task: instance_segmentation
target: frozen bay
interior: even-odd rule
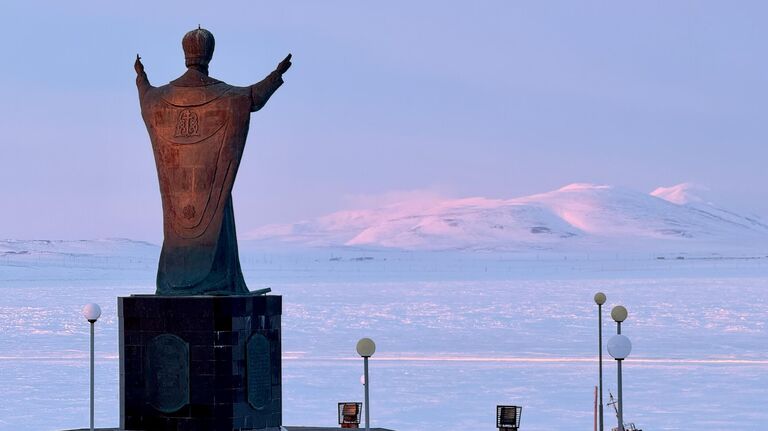
[[[406,431],[439,427],[446,430],[493,429],[496,404],[523,404],[522,430],[592,428],[593,391],[597,380],[595,291],[608,294],[604,331],[607,337],[615,328],[607,313],[612,305],[624,304],[631,314],[622,331],[633,341],[633,353],[625,364],[625,419],[644,429],[753,429],[768,419],[762,405],[768,384],[768,260],[763,256],[621,254],[583,255],[384,252],[356,250],[322,250],[277,253],[244,247],[243,263],[250,289],[266,287],[283,296],[284,424],[334,425],[336,401],[362,400],[362,362],[354,353],[355,340],[368,335],[379,345],[371,365],[371,424]],[[78,311],[85,302],[99,302],[105,311],[97,326],[97,426],[115,426],[119,418],[116,296],[152,292],[157,248],[147,247],[94,250],[90,244],[82,250],[6,253],[0,260],[0,430],[53,430],[87,425],[88,411],[88,327]],[[605,355],[605,389],[615,390],[615,363]],[[616,424],[610,410],[606,408],[606,425]]]

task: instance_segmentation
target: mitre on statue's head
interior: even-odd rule
[[[199,28],[186,33],[182,40],[182,45],[185,55],[185,62],[187,68],[196,65],[203,66],[207,66],[211,59],[213,54],[215,43],[214,36],[208,30]]]

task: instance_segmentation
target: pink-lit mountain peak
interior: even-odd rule
[[[606,185],[575,183],[550,192],[509,199],[472,198],[401,201],[376,208],[337,212],[312,220],[286,225],[264,226],[248,235],[253,239],[321,246],[363,246],[405,249],[500,249],[512,250],[596,247],[641,241],[653,243],[718,243],[768,242],[768,225],[712,206],[692,197],[690,184],[656,189],[652,195]]]
[[[650,193],[655,196],[673,203],[681,205],[695,203],[702,203],[705,201],[698,194],[698,192],[707,190],[705,188],[688,182],[668,187],[659,187]]]

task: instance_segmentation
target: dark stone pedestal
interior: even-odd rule
[[[195,431],[277,430],[281,424],[281,296],[197,296],[179,297],[143,295],[118,298],[120,345],[120,429],[134,430]]]
[[[339,430],[342,428],[334,427],[302,427],[288,426],[283,428],[288,431],[330,431]],[[115,428],[95,428],[95,431],[131,431]],[[395,431],[389,429],[381,428],[371,428],[371,431]],[[80,428],[82,429],[70,430],[64,430],[67,431],[89,431],[89,428]],[[364,427],[360,429],[364,429]]]

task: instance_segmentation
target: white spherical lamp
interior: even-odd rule
[[[625,321],[628,316],[628,312],[626,308],[624,306],[618,305],[613,308],[611,312],[611,317],[612,317],[614,321],[619,322],[619,323]]]
[[[603,292],[599,292],[594,295],[594,300],[597,305],[603,305],[606,301],[606,296]]]
[[[375,352],[376,347],[374,341],[369,338],[363,338],[358,341],[356,348],[358,354],[362,357],[371,357]]]
[[[99,305],[95,303],[91,303],[85,305],[82,310],[83,316],[90,322],[96,322],[101,315],[101,309]]]
[[[622,360],[629,356],[632,348],[632,344],[628,337],[621,335],[615,335],[609,339],[608,344],[608,352],[613,358],[618,360]]]

